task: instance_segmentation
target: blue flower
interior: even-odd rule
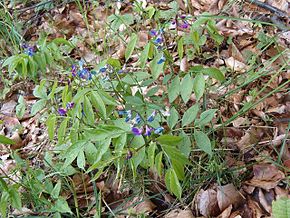
[[[166,60],[166,59],[163,55],[157,62],[157,64],[161,64],[165,62]]]
[[[117,112],[119,113],[117,114],[122,115],[127,115],[127,111],[125,110],[121,110]]]
[[[64,108],[60,108],[59,107],[58,112],[61,116],[65,116],[67,112],[68,111]]]
[[[128,110],[126,116],[127,114],[125,121],[125,122],[129,122],[132,118],[132,115],[131,110]]]
[[[90,80],[92,79],[92,76],[89,70],[85,68],[83,68],[83,69],[78,71],[78,75],[81,79]]]
[[[155,134],[159,134],[163,132],[164,130],[164,128],[160,126],[161,127],[156,128],[154,132]]]
[[[82,60],[81,60],[77,63],[79,63],[79,66],[80,70],[83,70],[84,61]]]
[[[158,36],[154,41],[154,43],[159,44],[163,42],[163,40],[161,36]]]
[[[34,47],[29,47],[23,52],[30,56],[33,56],[35,54],[35,50]]]
[[[151,115],[149,116],[147,120],[148,122],[152,122],[154,119],[156,115],[156,111],[153,111]]]
[[[145,127],[145,131],[144,136],[150,136],[152,131],[153,131],[153,128],[152,128],[147,125]]]
[[[157,36],[158,33],[159,32],[153,29],[151,30],[150,30],[149,34],[152,36]]]
[[[135,118],[136,124],[140,124],[141,120],[141,118],[139,114],[137,114]]]
[[[136,136],[138,136],[142,135],[143,129],[144,128],[140,128],[134,127],[131,129],[132,133]]]
[[[106,67],[102,67],[98,70],[102,73],[106,72],[107,68]]]

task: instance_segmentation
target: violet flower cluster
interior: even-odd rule
[[[59,115],[63,116],[67,116],[66,115],[68,111],[69,110],[73,108],[75,104],[73,103],[75,102],[68,102],[66,106],[66,108],[61,107],[61,108],[58,109],[58,111]]]
[[[156,128],[152,128],[152,127],[146,124],[147,125],[140,125],[142,122],[141,116],[138,114],[137,113],[134,119],[132,117],[132,111],[130,110],[120,110],[122,111],[118,111],[118,114],[126,117],[125,120],[126,122],[130,122],[132,127],[131,130],[132,133],[136,136],[141,136],[141,135],[145,136],[149,136],[154,132],[155,134],[159,134],[163,132],[164,128],[161,126]],[[153,111],[151,115],[147,118],[147,122],[150,123],[153,121],[156,115],[156,111]],[[139,126],[141,127],[138,127]]]
[[[150,34],[152,38],[153,36],[153,41],[157,46],[157,47],[160,51],[163,43],[163,38],[162,33],[163,35],[163,30],[161,29],[157,31],[158,30],[151,29],[153,30],[150,30],[149,34]],[[161,64],[165,62],[166,60],[166,59],[163,55],[157,62],[157,64]]]
[[[95,75],[96,73],[95,71],[91,71],[87,68],[84,67],[83,64],[84,66],[84,61],[80,60],[78,64],[78,68],[76,65],[72,65],[72,67],[71,72],[73,77],[76,77],[77,76],[82,79],[86,80],[90,80],[92,79],[92,75]]]
[[[36,50],[36,46],[30,46],[26,44],[24,44],[23,43],[22,48],[24,48],[24,53],[28,55],[29,56],[33,56],[35,54]]]
[[[190,25],[186,19],[186,15],[180,15],[179,18],[180,16],[180,21],[177,21],[175,20],[171,22],[173,23],[171,24],[176,25],[176,22],[177,22],[177,26],[183,29],[186,29],[190,27]]]

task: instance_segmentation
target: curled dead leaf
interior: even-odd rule
[[[217,199],[218,205],[221,211],[225,210],[228,206],[233,205],[236,207],[243,201],[243,198],[240,192],[237,191],[233,184],[228,184],[224,186],[218,186],[217,189]]]
[[[201,215],[202,214],[204,216],[217,216],[220,212],[218,205],[217,198],[217,193],[216,191],[212,189],[207,189],[209,190],[202,190],[198,193],[197,198],[197,207]]]
[[[269,164],[262,164],[258,165],[255,165],[253,168],[254,176],[251,180],[246,182],[246,184],[262,188],[266,190],[269,190],[277,186],[280,181],[285,178],[285,177],[284,173],[277,169],[277,167]]]

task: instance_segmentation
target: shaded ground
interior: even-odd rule
[[[126,31],[136,32],[138,37],[138,49],[143,48],[152,37],[150,30],[155,29],[163,23],[171,23],[164,34],[165,46],[172,56],[174,64],[146,88],[147,92],[157,86],[155,97],[162,97],[167,88],[162,82],[171,69],[177,75],[180,71],[187,72],[193,67],[199,65],[218,68],[225,74],[226,80],[222,83],[217,80],[208,81],[208,90],[203,99],[204,108],[218,108],[217,113],[209,126],[211,138],[215,144],[215,157],[210,159],[197,148],[195,142],[191,143],[189,158],[192,164],[186,171],[182,197],[180,201],[167,191],[163,177],[160,178],[154,170],[140,170],[140,175],[134,183],[129,176],[116,181],[116,173],[113,167],[103,173],[95,182],[90,181],[94,174],[72,173],[67,180],[74,187],[73,191],[66,187],[61,188],[60,194],[68,203],[74,213],[81,217],[89,217],[96,214],[95,204],[99,203],[104,217],[115,216],[122,217],[144,213],[151,217],[264,217],[272,217],[272,202],[283,197],[289,198],[289,170],[290,166],[289,139],[290,112],[289,29],[289,4],[285,1],[265,1],[262,5],[255,2],[193,0],[187,5],[180,1],[175,4],[179,7],[176,17],[171,17],[163,14],[159,20],[149,19],[139,22],[132,1],[115,2],[59,3],[39,5],[35,3],[20,4],[15,8],[6,4],[6,8],[12,14],[17,11],[17,17],[22,26],[23,39],[32,46],[40,37],[40,33],[46,32],[48,41],[61,37],[74,42],[76,47],[64,55],[66,63],[82,59],[92,68],[105,57],[112,57],[120,60],[124,65],[123,70],[129,72],[138,71],[138,54],[134,55],[126,62],[125,57],[126,44],[130,39],[130,35]],[[13,146],[1,145],[1,176],[13,184],[23,180],[26,175],[36,178],[43,174],[35,169],[48,167],[45,160],[46,151],[53,150],[54,141],[50,141],[42,115],[46,108],[32,116],[30,110],[38,98],[33,91],[37,82],[16,80],[12,83],[5,75],[0,85],[3,91],[1,105],[1,133],[17,142]],[[203,12],[209,12],[211,19],[215,19],[218,33],[224,37],[218,47],[213,39],[208,39],[200,47],[199,55],[191,54],[194,46],[185,47],[184,57],[180,58],[178,44],[179,37],[189,33],[189,28],[181,25],[192,25]],[[11,213],[16,216],[26,214],[47,216],[49,212],[35,207],[29,197],[22,198],[22,211],[11,209]],[[177,107],[180,118],[197,100],[193,93],[185,105],[180,97],[170,104],[168,99],[164,99],[164,104],[170,108],[173,104]],[[56,68],[43,77],[53,81],[56,77],[60,83],[66,83],[70,66],[62,68]],[[152,6],[164,13],[174,9],[169,2],[143,1],[144,7]],[[132,15],[137,17],[130,25],[116,25],[117,21],[108,18],[115,13],[121,16]],[[1,54],[3,58],[15,54],[10,43],[1,38]],[[20,94],[24,97],[26,106],[20,119],[15,113],[21,109]],[[21,163],[20,156],[34,173],[29,174],[25,172],[26,168],[19,169]],[[192,129],[185,127],[184,132],[190,134]],[[57,178],[51,177],[53,185],[57,184]],[[101,191],[100,195],[96,197],[96,190]],[[202,32],[208,36],[209,30]],[[182,127],[178,123],[176,129]]]

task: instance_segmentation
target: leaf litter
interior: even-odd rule
[[[289,198],[289,192],[285,179],[289,174],[290,163],[288,126],[290,119],[289,87],[275,91],[278,87],[290,78],[289,69],[275,75],[268,74],[271,70],[278,71],[285,63],[289,63],[289,31],[280,32],[276,28],[268,26],[264,28],[273,36],[277,36],[278,44],[272,44],[262,52],[257,49],[264,40],[262,30],[258,25],[238,19],[230,19],[220,18],[217,24],[218,30],[222,35],[233,42],[228,46],[224,47],[214,61],[206,63],[208,67],[224,67],[230,70],[233,82],[219,91],[215,90],[210,91],[209,95],[215,96],[209,100],[208,105],[216,105],[220,110],[220,117],[225,123],[236,114],[241,112],[240,116],[230,122],[230,126],[225,126],[218,130],[218,139],[223,148],[228,148],[227,162],[229,169],[239,168],[238,173],[243,174],[248,173],[239,185],[228,182],[222,185],[217,183],[201,184],[201,190],[195,193],[191,209],[174,203],[174,199],[170,194],[165,194],[165,182],[152,171],[153,178],[157,182],[151,189],[149,194],[139,197],[132,198],[124,204],[123,200],[131,196],[131,191],[134,187],[120,188],[121,181],[114,181],[115,174],[110,176],[105,174],[96,181],[96,187],[103,192],[103,211],[113,208],[123,207],[129,213],[161,214],[167,217],[194,217],[198,216],[227,218],[232,217],[270,217],[272,213],[271,205],[273,201],[284,197]],[[87,15],[89,24],[84,22],[83,15],[75,4],[66,4],[39,17],[41,25],[34,26],[26,31],[26,37],[34,41],[38,32],[43,30],[50,33],[49,38],[63,37],[67,38],[82,36],[83,42],[77,44],[77,50],[73,51],[71,55],[77,57],[83,57],[87,62],[98,63],[98,56],[91,50],[94,43],[100,53],[104,50],[103,43],[109,35],[102,27],[106,25],[106,18],[114,13],[114,8],[108,9],[101,6],[89,11]],[[38,122],[38,115],[24,119],[17,118],[15,111],[17,100],[13,92],[20,90],[11,88],[11,92],[6,95],[5,102],[1,102],[1,134],[16,141],[15,145],[5,146],[1,144],[1,175],[10,175],[15,164],[10,154],[10,150],[18,150],[23,158],[36,158],[29,164],[34,165],[43,160],[42,151],[53,149],[49,144],[48,137],[44,125]],[[188,15],[199,16],[205,11],[215,15],[239,17],[241,12],[239,3],[231,3],[226,0],[217,1],[193,0],[185,5],[183,1],[177,1],[182,14],[189,11]],[[80,207],[86,208],[87,202],[96,200],[93,195],[93,184],[89,175],[82,179],[81,175],[76,174],[71,178],[76,189],[77,199]],[[243,18],[248,19],[256,18],[262,22],[274,23],[272,12],[250,1],[243,4]],[[110,55],[125,60],[126,44],[130,39],[124,39],[125,42],[113,40],[108,42]],[[189,66],[197,65],[201,60],[190,60],[184,57],[179,62],[177,53],[173,52],[176,63],[175,73],[179,69],[185,72],[189,70]],[[138,47],[144,47],[149,38],[146,23],[138,33]],[[288,14],[288,4],[286,0],[274,1],[262,1]],[[132,13],[132,9],[128,3],[117,2],[122,14]],[[253,71],[251,64],[251,54],[256,54],[261,66]],[[162,2],[148,1],[147,4],[152,4],[164,10],[168,9],[168,2]],[[248,103],[256,102],[253,100],[262,100],[244,114],[243,107]],[[30,10],[20,16],[24,20],[30,20],[34,12]],[[28,106],[25,112],[29,115],[29,109],[36,101],[27,98],[26,102]],[[175,47],[175,42],[169,35],[166,39],[169,48]],[[72,204],[74,199],[70,192],[61,194]],[[154,94],[159,97],[166,89],[160,84],[156,85],[161,88]],[[254,76],[262,72],[261,76],[253,83],[249,82]],[[284,147],[281,158],[275,151],[280,149],[283,143]],[[127,64],[133,68],[137,60],[133,58]],[[211,43],[205,45],[205,50],[213,51]],[[282,158],[282,163],[274,164],[269,160],[274,160]],[[194,104],[197,96],[190,96],[190,103]],[[278,54],[279,57],[269,65],[269,60]],[[95,42],[93,32],[98,32],[99,36]],[[226,94],[238,87],[242,87],[230,95]],[[30,95],[32,90],[24,89],[25,95]],[[31,210],[27,208],[22,208],[25,213],[30,214]],[[149,92],[155,85],[144,91]],[[160,199],[151,196],[158,194]],[[280,19],[276,22],[281,23],[284,19]],[[267,95],[274,90],[274,95]],[[159,77],[159,82],[164,78]],[[169,206],[174,204],[174,209]],[[182,32],[186,30],[177,29]],[[285,51],[281,56],[281,51]]]

